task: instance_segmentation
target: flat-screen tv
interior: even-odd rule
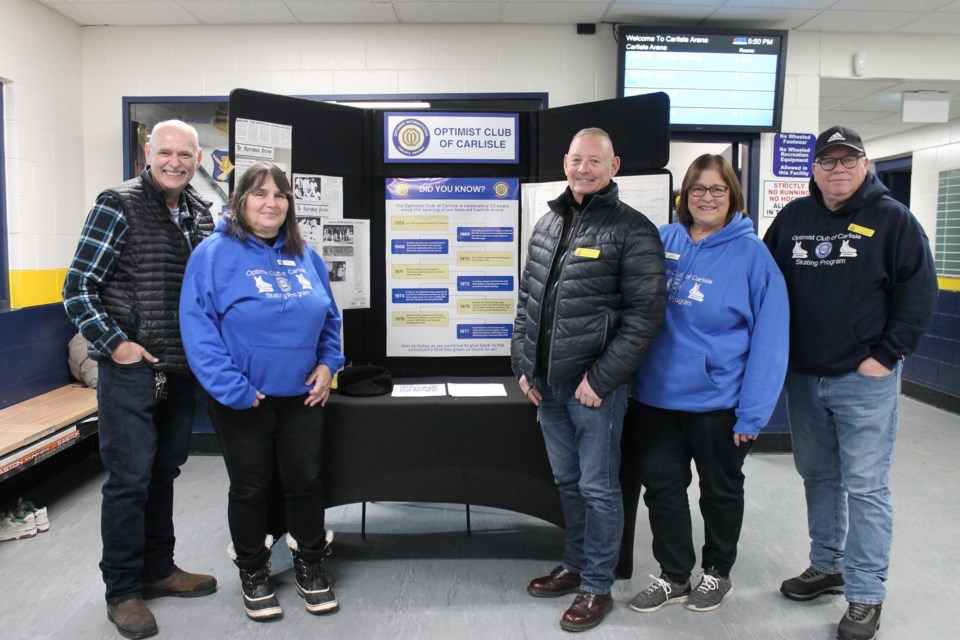
[[[778,30],[687,28],[659,28],[620,24],[616,28],[618,55],[618,96],[623,97],[662,91],[670,97],[670,131],[736,132],[764,132],[779,131],[781,123],[787,32]]]

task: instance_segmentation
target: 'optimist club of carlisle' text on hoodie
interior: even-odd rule
[[[789,307],[784,278],[766,247],[756,235],[750,220],[738,212],[728,225],[694,244],[687,226],[677,223],[659,228],[666,259],[667,309],[665,323],[634,378],[633,396],[637,401],[659,408],[697,413],[723,409],[735,409],[737,420],[733,432],[755,436],[767,423],[779,397],[787,366],[789,338]]]
[[[200,383],[217,402],[238,410],[250,408],[258,390],[266,396],[293,397],[307,393],[306,379],[317,364],[326,364],[334,375],[344,363],[339,337],[341,318],[330,289],[328,270],[322,258],[308,246],[299,257],[284,252],[284,239],[281,234],[272,248],[250,233],[244,242],[224,233],[225,220],[221,218],[213,235],[203,241],[192,254],[185,273],[180,302],[180,325],[189,364]]]

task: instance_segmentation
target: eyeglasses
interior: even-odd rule
[[[845,156],[841,158],[833,157],[824,157],[814,161],[819,164],[823,170],[830,171],[834,169],[839,161],[844,168],[851,169],[857,166],[859,160],[866,156],[862,155]]]
[[[689,195],[696,197],[702,197],[708,191],[713,197],[723,197],[728,191],[728,186],[717,186],[705,187],[701,185],[696,185],[689,188],[688,191]]]

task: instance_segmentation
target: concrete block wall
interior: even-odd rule
[[[941,290],[933,320],[915,353],[906,359],[903,371],[903,387],[904,393],[953,412],[960,413],[960,291]]]

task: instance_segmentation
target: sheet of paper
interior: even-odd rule
[[[392,393],[392,397],[421,397],[442,396],[446,396],[446,385],[443,383],[432,383],[430,384],[395,384]]]
[[[447,386],[450,395],[456,397],[504,397],[508,395],[503,384],[497,383],[448,383]]]

